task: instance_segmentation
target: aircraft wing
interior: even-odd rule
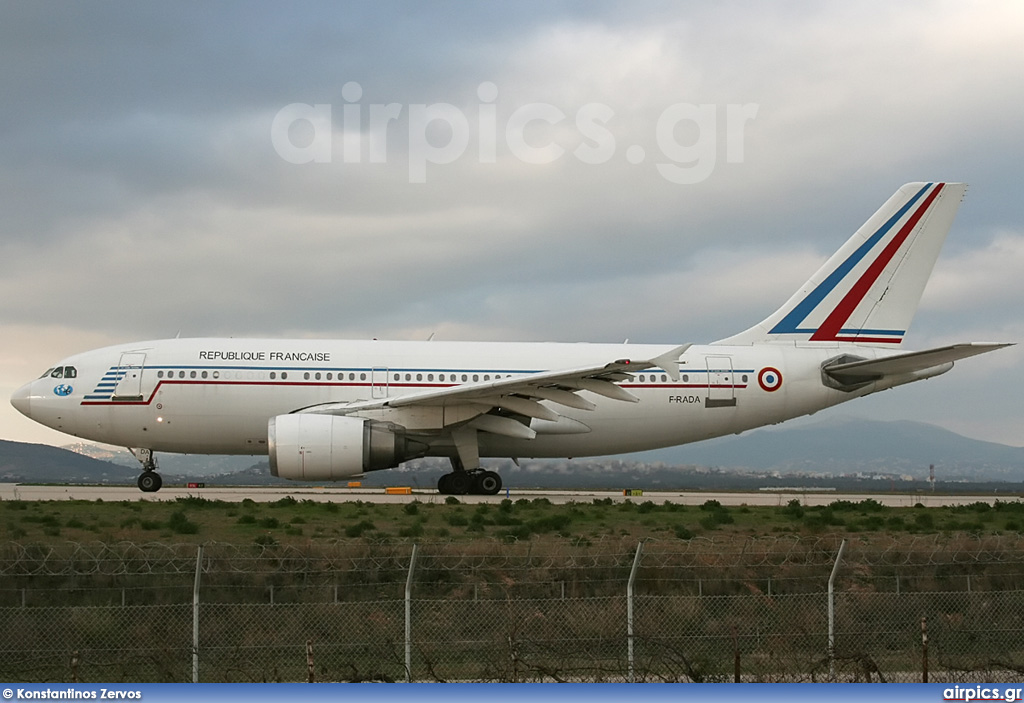
[[[578,392],[585,391],[623,402],[639,402],[636,397],[615,383],[630,379],[632,373],[658,367],[676,379],[679,375],[678,359],[691,344],[685,344],[655,358],[642,360],[620,359],[593,366],[552,370],[482,382],[466,383],[446,388],[432,389],[393,397],[348,403],[330,403],[304,408],[296,412],[327,414],[357,414],[368,411],[405,408],[412,406],[448,406],[465,405],[474,406],[482,416],[495,408],[503,408],[517,414],[542,420],[557,421],[559,414],[539,401],[546,400],[558,405],[584,410],[593,410],[596,406]],[[534,431],[513,420],[495,416],[483,429],[500,434],[514,433],[532,438]]]
[[[888,376],[901,375],[919,372],[949,364],[955,361],[1013,345],[1005,343],[963,343],[922,351],[899,354],[878,359],[853,361],[825,366],[823,371],[841,383],[852,384],[875,380]]]

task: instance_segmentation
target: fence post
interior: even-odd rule
[[[738,640],[737,629],[735,625],[732,625],[731,630],[733,642],[734,654],[734,683],[741,683],[741,657]]]
[[[828,652],[830,672],[830,677],[834,678],[835,674],[834,659],[834,648],[835,644],[834,629],[834,582],[847,542],[844,538],[841,543],[828,583]]]
[[[628,654],[628,679],[630,683],[635,682],[634,671],[634,624],[633,601],[633,590],[636,573],[641,557],[643,543],[641,540],[638,544],[627,586],[627,632]]]
[[[199,604],[200,578],[202,562],[203,546],[199,545],[197,551],[196,569],[195,573],[193,597],[193,652],[192,673],[193,683],[199,683]]]
[[[308,639],[306,645],[307,667],[307,679],[308,683],[315,683],[315,672],[313,654],[313,643],[312,639]]]
[[[928,683],[928,648],[927,625],[927,620],[926,616],[922,616],[921,621],[922,651],[922,683]]]
[[[405,591],[405,655],[406,681],[411,683],[411,654],[412,650],[411,631],[411,595],[412,583],[416,560],[417,552],[417,545],[413,543]]]

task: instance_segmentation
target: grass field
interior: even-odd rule
[[[354,540],[436,540],[469,541],[481,538],[520,541],[546,535],[581,541],[621,538],[689,539],[698,536],[719,538],[789,534],[804,535],[827,533],[960,533],[991,534],[1019,532],[1024,524],[1024,503],[1012,502],[945,507],[886,507],[870,499],[858,502],[838,500],[825,507],[804,507],[795,499],[782,507],[749,506],[725,507],[711,500],[698,507],[658,502],[649,498],[620,501],[600,499],[556,506],[544,498],[468,505],[451,496],[443,503],[382,504],[363,502],[326,503],[288,498],[271,503],[214,501],[201,498],[181,498],[170,502],[0,501],[0,541],[40,544],[73,541],[123,542],[168,541],[183,543],[219,542],[264,545]]]
[[[785,506],[689,506],[660,502],[649,496],[554,505],[544,498],[469,505],[452,498],[436,503],[328,503],[286,498],[273,503],[213,501],[195,497],[168,501],[0,501],[0,622],[8,638],[0,649],[0,670],[10,680],[191,680],[194,625],[199,622],[202,681],[304,681],[308,643],[315,642],[318,680],[403,680],[407,606],[411,611],[412,676],[419,680],[623,680],[626,676],[626,593],[634,586],[639,680],[731,680],[736,654],[742,651],[744,675],[754,680],[822,680],[828,676],[825,590],[843,539],[847,542],[836,583],[838,681],[885,673],[889,680],[911,680],[917,673],[922,617],[926,617],[937,669],[978,679],[1017,670],[1024,651],[1023,503],[978,503],[956,507],[886,507],[873,500],[806,507],[795,499]]]

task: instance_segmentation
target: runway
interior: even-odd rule
[[[513,488],[494,496],[457,496],[459,502],[464,504],[495,503],[507,498],[514,500],[544,498],[556,504],[583,502],[609,498],[615,502],[626,501],[700,505],[709,500],[716,500],[726,506],[782,506],[797,498],[805,506],[826,505],[838,500],[858,502],[869,498],[889,507],[965,505],[973,503],[1018,502],[1022,498],[1014,494],[959,495],[922,493],[849,494],[832,491],[803,490],[740,492],[645,491],[642,495],[626,496],[620,491],[597,491],[526,490]],[[248,499],[258,502],[273,502],[290,496],[295,499],[322,502],[362,502],[404,504],[415,500],[425,503],[443,503],[447,497],[426,489],[413,489],[411,494],[397,495],[385,494],[384,488],[310,487],[215,487],[193,488],[166,486],[156,493],[143,493],[137,487],[115,486],[48,486],[7,483],[0,483],[0,500],[52,501],[56,500],[117,501],[170,501],[186,497],[198,497],[215,501],[238,502]]]

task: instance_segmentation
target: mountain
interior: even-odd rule
[[[930,424],[910,421],[877,421],[839,416],[804,425],[766,428],[743,434],[647,453],[647,461],[783,473],[871,473],[904,474],[927,480],[930,465],[934,465],[937,478],[944,480],[974,479],[1024,481],[1024,447],[1015,447],[968,438]]]
[[[260,461],[260,457],[247,456],[179,454],[159,453],[157,457],[160,473],[176,475],[207,477],[244,471]],[[140,466],[137,459],[126,449],[83,442],[78,442],[61,448],[96,459],[132,468],[137,474]]]
[[[92,458],[78,453],[46,445],[31,444],[0,440],[0,481],[10,482],[77,483],[134,483],[138,473],[135,469]]]

